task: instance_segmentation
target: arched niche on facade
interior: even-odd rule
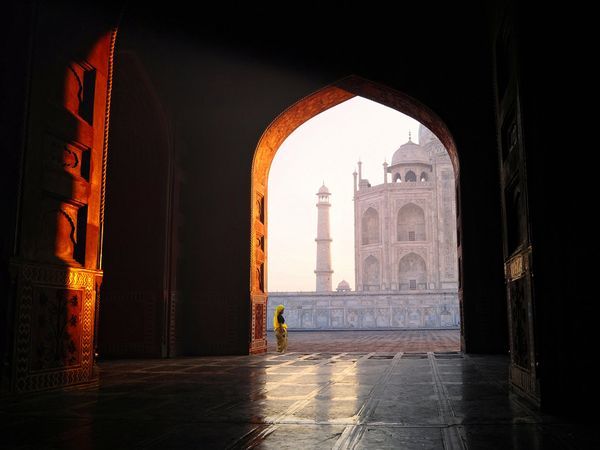
[[[365,260],[363,264],[363,290],[379,290],[380,286],[380,264],[377,258],[370,254]]]
[[[413,252],[412,252],[402,257],[399,263],[399,284],[400,290],[406,290],[427,289],[427,270],[425,261],[421,256]]]
[[[397,220],[397,241],[422,241],[426,240],[426,230],[425,213],[423,209],[413,203],[406,204],[398,211]]]
[[[377,211],[373,208],[369,207],[363,214],[361,222],[361,240],[363,245],[376,244],[380,242],[380,226],[379,215]]]

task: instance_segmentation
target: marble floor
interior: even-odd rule
[[[502,356],[471,356],[452,351],[407,352],[373,351],[334,351],[331,347],[318,352],[305,351],[280,354],[272,351],[260,356],[196,357],[163,360],[123,360],[101,362],[99,382],[41,393],[0,398],[0,449],[22,449],[304,449],[600,449],[600,440],[589,427],[541,414],[509,393],[507,382],[507,358]]]

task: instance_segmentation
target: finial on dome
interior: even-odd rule
[[[411,132],[410,129],[408,133],[409,135],[409,139],[408,137],[409,142],[413,142],[411,140]]]

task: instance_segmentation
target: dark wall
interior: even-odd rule
[[[25,125],[27,109],[27,92],[29,87],[30,61],[31,54],[33,17],[34,6],[28,1],[3,6],[6,17],[13,18],[2,26],[0,33],[0,89],[0,145],[2,160],[0,167],[0,208],[2,212],[0,222],[0,356],[3,368],[0,372],[0,391],[7,382],[9,375],[6,371],[10,357],[10,345],[13,327],[11,322],[14,314],[14,294],[12,290],[9,273],[9,260],[14,254],[17,224],[17,213],[20,183],[21,167],[25,143]]]
[[[172,213],[170,199],[173,181],[172,166],[173,162],[170,133],[165,112],[141,63],[134,54],[118,51],[116,55],[112,97],[109,142],[110,153],[107,165],[105,228],[103,251],[103,268],[105,275],[103,282],[100,312],[99,354],[104,357],[145,356],[161,357],[166,349],[164,306],[169,300],[169,275],[171,271],[170,250]]]
[[[597,224],[585,213],[595,209],[598,187],[591,168],[582,170],[577,161],[585,161],[593,153],[588,133],[581,131],[593,129],[582,110],[592,104],[590,96],[591,88],[597,82],[591,80],[588,68],[590,36],[586,36],[588,28],[580,11],[544,9],[530,12],[521,5],[515,4],[510,11],[513,15],[518,42],[517,53],[529,193],[530,227],[532,237],[536,332],[543,407],[547,409],[562,410],[574,414],[586,414],[588,406],[598,400],[593,364],[598,342],[595,320],[600,312],[594,280],[596,276],[595,251],[598,239]]]
[[[432,12],[423,6],[405,10],[401,16],[387,10],[337,10],[299,11],[295,16],[267,22],[260,19],[260,11],[249,11],[253,20],[234,21],[228,16],[211,16],[210,20],[190,20],[183,9],[161,7],[160,11],[129,7],[120,30],[118,48],[135,53],[143,62],[173,122],[178,125],[187,150],[180,157],[185,176],[180,205],[182,212],[180,282],[183,314],[184,352],[190,354],[245,352],[248,344],[249,236],[250,213],[249,208],[251,160],[259,138],[271,121],[295,101],[347,75],[355,74],[402,91],[429,106],[446,122],[456,141],[461,165],[461,196],[464,220],[463,227],[464,293],[466,350],[472,352],[503,352],[507,349],[505,302],[503,292],[497,158],[495,151],[491,72],[488,36],[482,11],[453,6]],[[376,28],[364,24],[375,21]]]

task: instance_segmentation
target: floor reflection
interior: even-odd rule
[[[106,362],[101,365],[101,377],[98,384],[5,399],[0,404],[1,429],[4,433],[0,448],[175,448],[365,448],[489,449],[600,448],[598,439],[591,429],[539,414],[510,394],[506,384],[508,358],[493,356],[469,356],[454,352],[328,352],[272,353],[255,356]]]

